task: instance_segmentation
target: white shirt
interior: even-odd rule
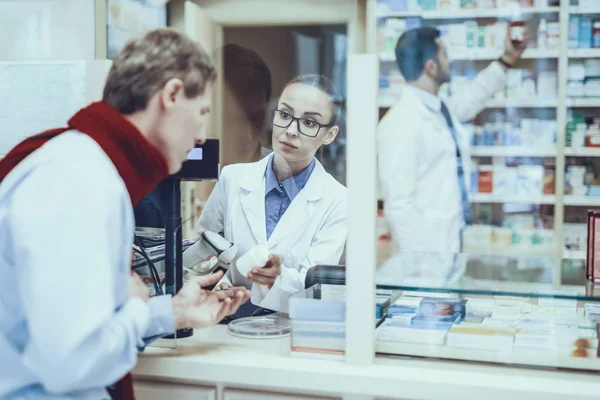
[[[116,382],[135,365],[138,349],[146,344],[144,337],[150,340],[175,330],[170,296],[154,297],[148,303],[136,298],[128,300],[127,293],[134,227],[133,212],[128,192],[114,165],[94,140],[73,130],[54,138],[21,162],[0,184],[0,398],[71,399],[104,399],[109,398],[104,388]]]
[[[388,112],[381,121],[378,128],[378,168],[381,192],[384,202],[384,213],[391,229],[395,250],[426,252],[460,252],[460,233],[464,223],[457,169],[456,146],[441,110],[441,101],[439,97],[409,85],[404,85],[399,101]],[[486,100],[502,88],[505,81],[505,70],[495,61],[474,79],[464,93],[456,94],[446,101],[457,135],[457,139],[462,157],[465,181],[468,191],[470,172],[469,138],[460,123],[472,118],[484,109]]]

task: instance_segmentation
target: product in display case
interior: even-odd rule
[[[397,297],[388,310],[388,317],[376,330],[376,348],[379,354],[388,354],[513,364],[573,369],[600,370],[598,327],[600,319],[600,292],[590,285],[565,287],[543,283],[545,279],[526,274],[509,276],[497,274],[496,265],[503,263],[518,262],[523,271],[532,269],[551,271],[553,262],[546,263],[533,257],[482,256],[459,254],[448,257],[442,254],[398,252],[377,270],[376,281],[378,289],[395,290]],[[437,311],[442,311],[448,318],[440,320]],[[431,304],[436,306],[423,308],[421,304]],[[450,310],[459,312],[456,316]]]

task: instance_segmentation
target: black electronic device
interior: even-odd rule
[[[218,180],[219,175],[219,140],[215,139],[207,139],[205,143],[201,145],[197,145],[188,155],[188,160],[184,162],[180,171],[170,176],[169,179],[176,178],[186,181]]]
[[[345,285],[345,265],[317,265],[309,269],[305,279],[305,288],[309,288],[317,284],[341,285]]]
[[[166,202],[165,213],[165,279],[166,293],[173,296],[183,287],[183,270],[181,200],[181,181],[217,180],[219,176],[219,141],[215,139],[208,139],[204,144],[198,145],[189,153],[187,161],[183,163],[182,169],[177,173],[170,176],[165,183],[165,198]],[[193,335],[193,329],[177,330],[176,335],[167,336],[166,338],[185,338]]]

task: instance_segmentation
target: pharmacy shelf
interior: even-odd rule
[[[586,258],[586,252],[584,251],[580,251],[568,250],[564,249],[563,252],[562,258],[564,259],[575,260],[585,260]]]
[[[600,108],[600,98],[571,98],[567,99],[567,106],[577,108],[577,107],[582,108]]]
[[[552,100],[540,99],[535,98],[529,99],[523,98],[525,99],[513,99],[491,100],[486,103],[486,108],[551,108],[555,108],[559,105],[556,99]]]
[[[491,100],[486,103],[486,108],[490,109],[499,108],[557,108],[557,100],[549,100],[537,99],[533,99],[511,100],[502,99],[504,100]],[[395,100],[387,99],[384,101],[379,101],[379,108],[390,108],[395,104]],[[600,107],[600,104],[597,106]]]
[[[470,151],[472,156],[481,157],[555,157],[557,153],[556,147],[545,147],[543,146],[537,147],[505,146],[473,146]]]
[[[506,100],[507,99],[498,100],[491,100],[486,103],[486,109],[505,108],[557,108],[557,100],[545,100],[532,98],[534,99]],[[389,99],[379,100],[379,108],[390,108],[395,104],[396,100]],[[596,107],[600,107],[600,98],[598,104]],[[587,106],[591,108],[595,106]]]
[[[581,8],[577,6],[571,6],[569,10],[570,15],[571,14],[600,14],[600,7],[596,8]]]
[[[446,10],[424,11],[388,12],[379,14],[378,18],[395,18],[418,17],[428,20],[451,19],[493,18],[512,17],[512,11],[508,6],[501,9],[478,9]],[[520,10],[522,14],[534,14],[559,13],[559,7],[533,7],[531,8],[521,8]]]
[[[489,246],[485,247],[474,246],[469,244],[465,237],[465,244],[462,252],[473,256],[477,255],[481,256],[492,255],[498,255],[510,257],[551,257],[555,256],[554,250],[537,249],[533,246],[520,248],[505,247],[505,248]]]
[[[568,51],[568,57],[571,58],[600,58],[600,48],[592,48],[590,49],[572,49]]]
[[[565,154],[566,156],[575,157],[600,157],[600,148],[585,147],[577,148],[567,147],[565,150]]]
[[[483,193],[476,193],[470,195],[470,199],[472,203],[508,203],[531,204],[556,204],[556,196],[552,195],[528,196],[508,196],[498,195]]]
[[[450,54],[451,61],[466,61],[489,60],[494,60],[498,58],[500,54],[499,50],[479,49],[467,49],[463,52]],[[553,50],[539,49],[529,49],[524,52],[522,59],[543,59],[558,58],[559,55],[557,51]],[[381,62],[395,62],[396,60],[394,52],[379,52],[379,58]]]
[[[593,207],[600,207],[600,196],[586,196],[566,195],[564,199],[564,204],[567,206],[580,206],[584,207],[588,206]]]

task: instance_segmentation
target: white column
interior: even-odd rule
[[[348,57],[347,102],[347,184],[349,191],[349,228],[346,259],[346,277],[347,299],[346,324],[346,359],[349,364],[369,366],[372,362],[374,357],[375,289],[376,235],[375,225],[377,208],[376,179],[376,129],[378,121],[377,99],[379,66],[377,56],[366,54],[353,54]]]

